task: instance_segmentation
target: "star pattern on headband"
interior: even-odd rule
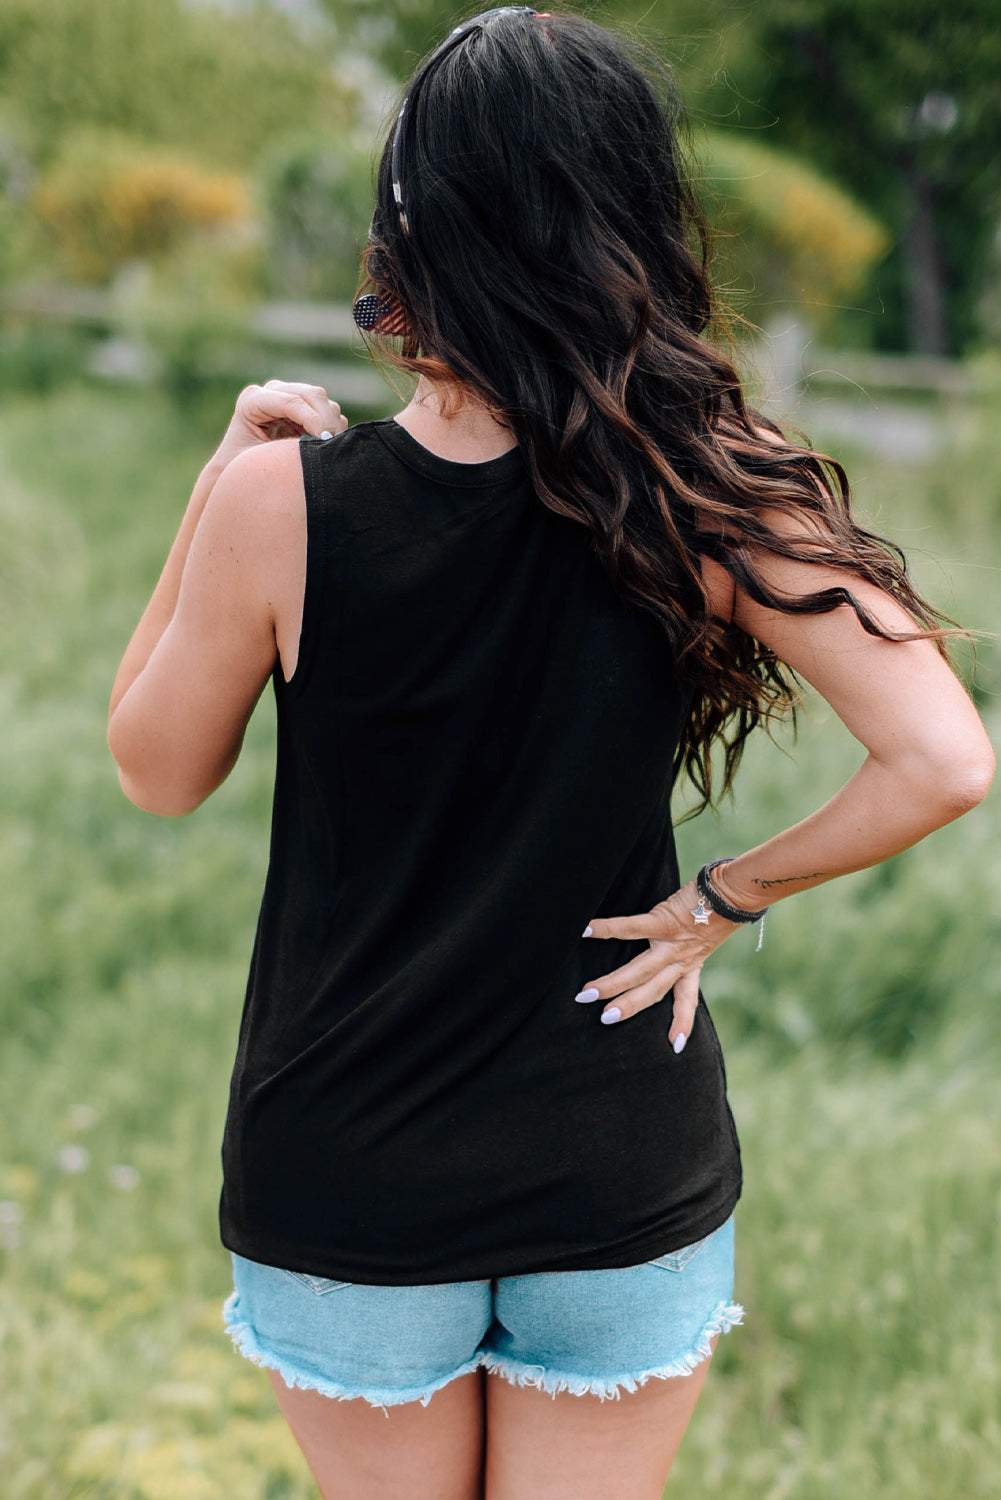
[[[406,331],[406,318],[402,308],[395,299],[385,297],[375,293],[369,293],[357,299],[352,308],[355,323],[364,331],[373,331],[389,336],[403,336]]]

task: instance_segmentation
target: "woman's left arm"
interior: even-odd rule
[[[970,698],[932,640],[890,641],[866,633],[849,604],[823,614],[788,614],[756,603],[716,563],[706,564],[706,584],[719,612],[770,649],[824,697],[868,753],[858,771],[827,803],[805,819],[712,871],[712,883],[731,905],[748,912],[834,878],[885,861],[973,807],[986,795],[995,769],[992,747]],[[699,900],[693,880],[643,914],[591,919],[591,936],[649,940],[651,950],[586,983],[601,1001],[613,1000],[623,1020],[674,991],[670,1041],[682,1047],[694,1021],[701,964],[738,926],[715,914],[707,924],[695,924],[693,910]],[[760,557],[758,567],[776,593],[792,599],[824,588],[847,587],[882,628],[897,633],[914,631],[915,623],[896,600],[876,587],[839,569],[777,557]]]
[[[751,910],[842,874],[861,870],[897,854],[981,802],[991,783],[995,765],[992,746],[971,700],[933,641],[890,641],[866,633],[849,605],[818,615],[789,615],[760,605],[738,589],[733,619],[744,631],[764,643],[822,695],[869,754],[857,772],[828,803],[800,823],[713,872],[713,881],[737,907]],[[898,634],[915,630],[915,622],[896,601],[870,583],[810,564],[770,559],[759,566],[772,585],[795,595],[812,589],[846,585],[882,628]]]

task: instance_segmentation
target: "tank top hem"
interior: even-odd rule
[[[292,1252],[284,1241],[260,1234],[242,1234],[225,1224],[220,1236],[223,1246],[243,1258],[279,1268],[360,1285],[434,1285],[545,1273],[630,1268],[675,1252],[710,1235],[730,1218],[741,1196],[742,1186],[739,1182],[711,1209],[668,1233],[661,1231],[632,1239],[628,1250],[589,1251],[533,1260],[531,1255],[498,1256],[481,1264],[470,1262],[446,1273],[434,1268],[401,1275],[389,1271],[376,1274],[370,1264],[360,1267],[348,1258]]]

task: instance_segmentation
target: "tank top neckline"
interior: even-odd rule
[[[525,463],[521,448],[517,446],[494,458],[475,463],[464,462],[448,459],[434,453],[418,441],[405,427],[392,416],[375,420],[370,424],[394,454],[422,475],[450,486],[481,488],[499,485],[524,473]]]

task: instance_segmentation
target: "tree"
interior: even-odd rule
[[[768,139],[795,146],[843,182],[893,230],[896,246],[879,281],[888,306],[880,343],[902,341],[912,349],[933,354],[958,353],[976,337],[975,301],[990,264],[1001,204],[1001,86],[1001,36],[995,0],[879,0],[757,0],[731,28],[728,38],[730,80],[709,90],[720,109],[736,96],[739,125],[767,131]]]

